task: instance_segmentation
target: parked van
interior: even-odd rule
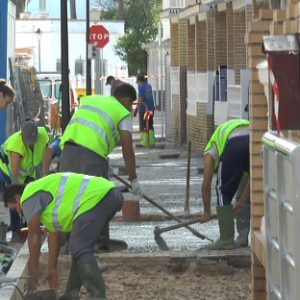
[[[61,101],[61,73],[56,73],[40,72],[36,74],[37,81],[39,82],[40,89],[43,96],[45,105],[44,106],[46,116],[45,117],[51,130],[55,130],[57,134],[61,132],[61,118],[62,114]],[[69,93],[70,99],[70,110],[71,114],[74,112],[78,105],[77,98],[76,90],[71,82],[69,83],[70,89]]]

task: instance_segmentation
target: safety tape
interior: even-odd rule
[[[114,78],[122,80],[127,79],[131,79],[136,80],[136,76],[127,77],[125,76],[117,76]],[[163,78],[167,76],[165,75],[146,75],[143,77],[148,78]],[[98,79],[101,80],[106,80],[107,78],[107,76],[102,76]]]
[[[275,118],[276,122],[277,132],[280,137],[281,134],[281,128],[279,118],[279,88],[276,80],[272,70],[272,63],[271,56],[268,56],[268,69],[269,77],[274,95],[274,110]]]

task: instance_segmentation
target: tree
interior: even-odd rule
[[[157,35],[158,29],[159,14],[161,10],[161,0],[150,0],[146,1],[142,0],[125,0],[125,33],[127,34],[119,39],[114,49],[115,53],[124,61],[128,62],[129,75],[135,75],[138,73],[147,73],[147,52],[142,47],[142,45],[153,41]]]

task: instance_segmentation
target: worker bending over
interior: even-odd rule
[[[234,238],[234,213],[239,214],[238,218],[244,219],[237,221],[237,228],[240,235],[238,239],[239,245],[244,246],[248,243],[248,236],[250,225],[250,206],[249,202],[250,198],[250,194],[249,179],[244,186],[244,191],[240,194],[238,203],[234,209],[232,207],[232,200],[237,191],[243,177],[249,173],[249,120],[238,119],[228,121],[218,126],[208,143],[205,149],[204,156],[204,177],[202,185],[202,199],[204,207],[204,212],[201,218],[201,222],[208,222],[211,218],[211,185],[214,172],[217,172],[216,192],[217,194],[217,214],[220,234],[220,238],[214,243],[206,247],[209,249],[232,249],[235,247]]]
[[[43,127],[39,127],[32,121],[27,121],[22,128],[22,130],[15,133],[9,137],[1,147],[3,152],[4,159],[0,161],[0,168],[6,185],[13,183],[23,183],[25,184],[40,177],[40,173],[39,168],[42,162],[45,150],[46,150],[49,140],[49,136],[46,129]],[[12,241],[18,242],[20,237],[19,232],[22,225],[18,214],[14,211],[10,211],[10,218],[12,234]]]
[[[132,136],[132,102],[136,100],[136,92],[133,86],[125,83],[117,86],[113,96],[102,96],[98,95],[82,97],[80,106],[71,119],[62,136],[60,146],[62,150],[60,161],[60,171],[81,173],[94,176],[100,176],[108,179],[108,174],[109,166],[107,158],[120,141],[124,160],[131,184],[133,193],[137,195],[142,193],[139,184],[136,173],[136,164]],[[100,248],[104,250],[109,250],[109,225],[107,224],[99,242]]]
[[[46,176],[27,185],[11,185],[6,191],[4,199],[6,205],[12,209],[16,209],[19,214],[23,213],[28,223],[28,243],[30,252],[28,265],[29,279],[29,289],[34,290],[38,285],[38,272],[42,233],[40,229],[41,223],[48,229],[48,246],[49,250],[47,279],[50,288],[59,288],[59,276],[57,268],[61,232],[71,232],[69,243],[70,252],[72,259],[68,282],[65,292],[59,299],[64,300],[78,299],[78,295],[82,285],[86,288],[91,299],[106,299],[105,284],[96,260],[93,254],[95,243],[103,227],[121,208],[123,203],[123,195],[115,189],[115,184],[104,178],[72,173],[57,173]]]

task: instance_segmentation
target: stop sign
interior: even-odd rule
[[[90,44],[97,44],[97,48],[103,48],[109,41],[109,31],[102,25],[92,25],[90,28]]]

